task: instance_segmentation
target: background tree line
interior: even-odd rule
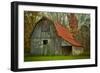
[[[54,12],[38,12],[28,11],[24,11],[24,46],[25,50],[24,48],[25,53],[29,53],[30,51],[30,35],[33,29],[34,29],[35,23],[39,21],[43,16],[45,16],[52,20],[53,21],[58,21],[66,28],[70,29],[69,24],[68,15],[70,15],[70,13],[66,13]],[[72,33],[76,35],[75,37],[78,41],[80,41],[84,49],[84,52],[90,51],[90,14],[75,13],[74,14],[78,21],[78,29],[77,27],[78,30],[77,35],[76,33]]]

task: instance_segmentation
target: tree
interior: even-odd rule
[[[29,53],[30,51],[30,35],[32,31],[33,27],[34,29],[34,24],[39,16],[38,17],[38,12],[26,11],[24,11],[24,46],[25,50],[24,48],[25,54],[26,52]]]
[[[82,25],[80,29],[79,34],[78,33],[77,38],[81,43],[84,49],[84,52],[89,52],[90,50],[90,31],[88,26],[84,25]]]

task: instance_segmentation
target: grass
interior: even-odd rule
[[[88,56],[84,55],[85,56],[79,55],[81,56],[25,56],[24,59],[25,62],[32,61],[46,61],[50,60],[48,61],[53,60],[69,60],[82,59],[86,59],[90,58],[89,54]]]

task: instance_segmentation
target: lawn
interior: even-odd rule
[[[32,61],[42,61],[55,60],[69,60],[82,59],[89,59],[90,57],[91,56],[83,55],[85,56],[79,55],[81,56],[24,56],[24,60],[25,62]]]

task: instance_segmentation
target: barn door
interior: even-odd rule
[[[54,48],[54,42],[51,38],[49,39],[43,39],[42,42],[43,46],[42,51],[42,55],[47,55],[45,56],[49,55],[52,55],[54,51],[53,52]]]

